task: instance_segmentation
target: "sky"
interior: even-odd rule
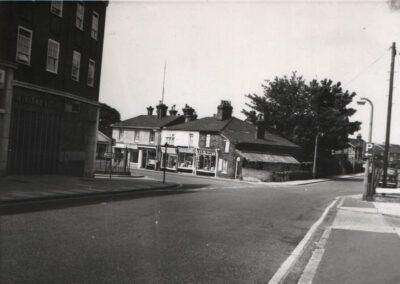
[[[340,81],[344,89],[358,93],[350,107],[357,108],[357,113],[350,119],[362,121],[361,135],[367,140],[369,128],[370,110],[368,105],[360,106],[355,103],[360,97],[367,97],[373,102],[375,109],[374,113],[373,142],[381,143],[385,140],[391,54],[390,45],[397,41],[400,50],[400,11],[392,11],[386,1],[266,1],[244,2],[219,1],[187,2],[154,2],[115,1],[111,0],[107,11],[100,91],[100,101],[106,103],[120,111],[122,120],[146,113],[146,107],[158,105],[162,95],[164,65],[166,61],[164,102],[170,107],[175,104],[180,113],[185,104],[192,106],[198,114],[199,118],[215,114],[220,100],[228,100],[232,102],[234,116],[244,119],[241,109],[246,108],[246,94],[262,94],[262,84],[266,81],[296,72],[307,80],[329,78],[335,82]],[[396,55],[392,114],[391,143],[400,144],[399,124],[400,120],[400,71],[400,58]]]

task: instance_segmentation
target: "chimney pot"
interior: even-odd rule
[[[157,118],[160,119],[164,117],[166,117],[167,113],[168,106],[162,103],[160,103],[160,104],[156,106],[157,110]]]
[[[184,108],[182,109],[183,113],[183,114],[185,117],[185,123],[193,120],[197,118],[197,114],[196,116],[195,111],[193,108],[186,104]]]
[[[255,135],[256,135],[255,139],[264,139],[265,131],[264,119],[264,115],[262,114],[258,114],[257,117],[257,119],[255,123],[256,131]]]
[[[217,109],[217,120],[224,120],[228,119],[232,117],[232,111],[233,109],[231,105],[231,102],[226,100],[221,100],[221,102]]]
[[[152,106],[148,106],[150,107],[147,107],[148,114],[150,117],[153,113],[154,108]]]

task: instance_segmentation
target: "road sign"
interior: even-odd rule
[[[366,143],[365,146],[364,153],[364,157],[367,158],[371,157],[373,156],[374,144],[372,143]]]

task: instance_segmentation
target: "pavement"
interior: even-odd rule
[[[336,210],[336,214],[331,225],[326,227],[321,237],[314,245],[312,253],[298,281],[299,284],[312,283],[400,283],[400,272],[399,268],[400,258],[400,198],[395,202],[377,201],[373,202],[361,201],[361,195],[354,195],[340,198]],[[394,189],[393,192],[398,193],[400,189]],[[379,188],[378,193],[383,191]]]
[[[15,176],[5,177],[0,179],[0,205],[24,202],[49,200],[81,197],[126,194],[133,192],[155,190],[163,190],[175,188],[179,185],[170,181],[164,184],[162,182],[137,176],[131,177],[112,177],[99,175],[94,178],[76,177],[56,175],[38,175],[36,176]]]

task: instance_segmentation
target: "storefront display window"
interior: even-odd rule
[[[216,159],[215,153],[209,153],[205,152],[203,153],[199,153],[197,165],[197,170],[204,171],[213,172],[215,171]]]
[[[179,168],[190,169],[194,168],[193,167],[194,154],[190,153],[180,153],[179,156]]]

